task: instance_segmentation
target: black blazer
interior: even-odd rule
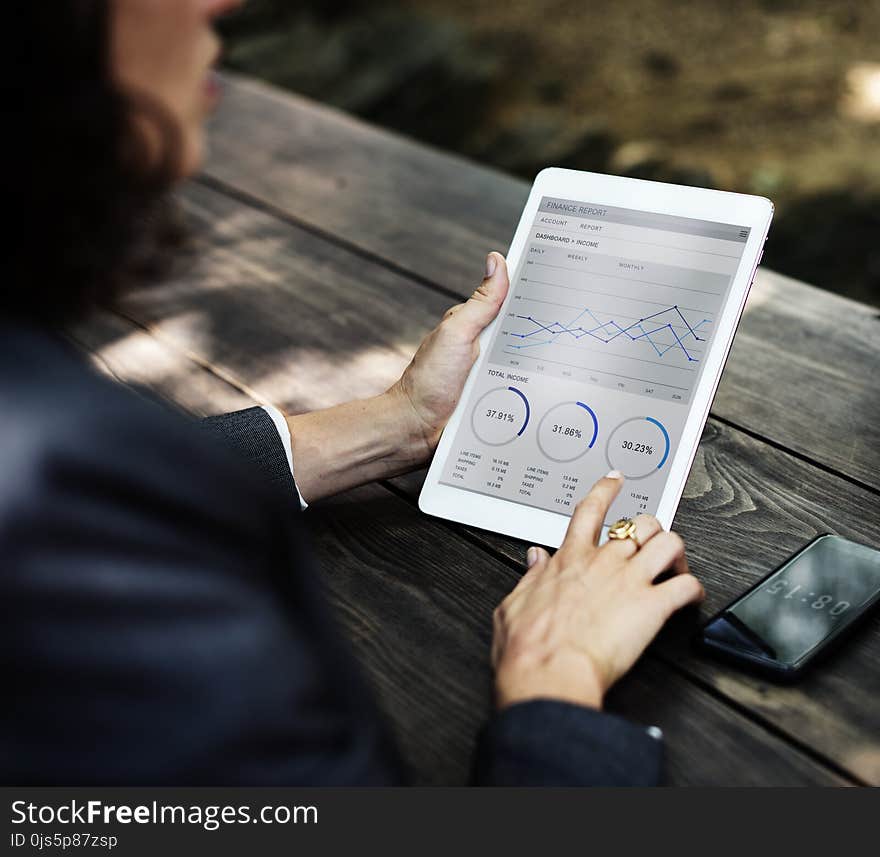
[[[264,410],[253,409],[197,423],[96,373],[64,339],[43,329],[0,320],[0,602],[3,612],[0,675],[5,698],[0,721],[0,778],[4,784],[249,784],[258,785],[394,784],[404,776],[394,745],[316,587],[316,578],[281,440]],[[540,701],[516,705],[493,717],[479,738],[474,781],[486,784],[651,784],[660,777],[661,744],[642,729],[615,717],[565,703]]]

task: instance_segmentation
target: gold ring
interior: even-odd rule
[[[621,518],[611,525],[608,531],[608,536],[609,540],[621,540],[630,539],[635,543],[637,550],[641,547],[636,532],[636,524],[632,518]]]

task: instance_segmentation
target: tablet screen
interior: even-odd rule
[[[496,330],[442,472],[442,484],[568,515],[596,480],[613,468],[628,478],[607,519],[656,511],[715,329],[751,231],[744,227],[544,196],[537,211],[518,270],[510,273],[512,294]]]

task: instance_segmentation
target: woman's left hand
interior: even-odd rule
[[[505,258],[494,251],[487,258],[486,278],[467,301],[451,308],[438,325],[423,341],[401,378],[384,393],[367,399],[348,402],[329,408],[288,417],[298,489],[308,503],[371,481],[389,478],[422,466],[432,454],[461,394],[467,376],[479,352],[478,336],[497,315],[508,291],[508,277]]]
[[[479,353],[478,336],[497,315],[508,292],[509,282],[506,260],[501,253],[493,252],[487,256],[486,274],[481,284],[466,302],[451,307],[437,326],[423,340],[410,364],[388,393],[398,399],[405,419],[412,421],[412,428],[425,442],[425,459],[435,450],[441,433],[457,403],[469,372]]]

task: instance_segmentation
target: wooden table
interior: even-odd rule
[[[180,194],[194,231],[191,263],[161,285],[134,295],[119,314],[101,316],[77,334],[100,363],[123,380],[145,384],[197,414],[213,413],[267,401],[292,413],[378,393],[400,374],[421,338],[449,306],[467,296],[479,281],[486,251],[507,247],[527,194],[526,183],[372,127],[332,110],[246,79],[233,78],[213,127],[211,153],[203,174]],[[688,541],[692,567],[709,592],[703,612],[716,609],[817,533],[830,531],[880,546],[880,321],[876,310],[762,269],[757,279],[674,524]],[[310,508],[306,517],[330,596],[387,713],[418,784],[464,784],[476,732],[488,714],[490,612],[521,574],[527,544],[426,517],[415,506],[423,472],[356,490]],[[698,657],[687,646],[695,616],[675,620],[608,699],[608,709],[664,730],[668,747],[667,772],[670,784],[880,784],[880,615],[875,614],[849,644],[797,687],[778,687]]]

